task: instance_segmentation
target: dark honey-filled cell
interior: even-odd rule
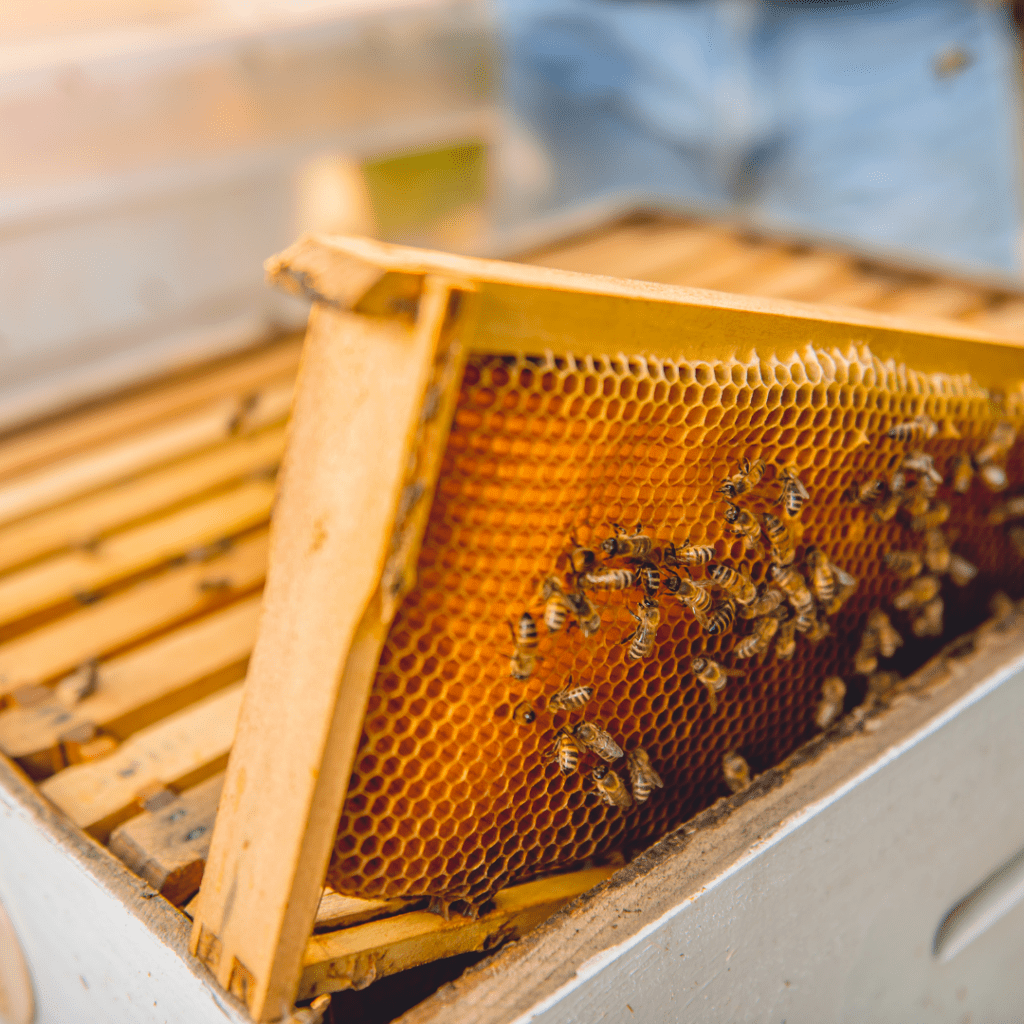
[[[822,682],[830,674],[846,678],[853,699],[864,687],[852,674],[852,658],[869,609],[885,604],[902,585],[881,561],[888,550],[922,546],[902,515],[880,526],[865,507],[843,497],[850,484],[890,474],[909,447],[929,452],[947,481],[938,494],[953,506],[946,529],[955,549],[982,569],[963,592],[944,584],[947,638],[975,625],[994,589],[1020,593],[1021,563],[1001,528],[988,525],[985,514],[999,499],[976,481],[968,495],[953,495],[949,484],[952,457],[979,449],[999,419],[1021,422],[1021,395],[993,396],[965,378],[918,374],[852,350],[844,355],[808,350],[794,361],[694,363],[635,359],[473,357],[468,364],[419,561],[418,582],[395,617],[374,684],[328,879],[338,891],[368,897],[431,895],[474,903],[515,880],[648,843],[726,793],[721,770],[723,754],[739,750],[756,772],[775,764],[811,735]],[[575,627],[549,636],[541,624],[540,584],[551,572],[565,572],[571,536],[596,548],[617,523],[642,526],[659,543],[715,544],[717,558],[763,581],[768,564],[729,534],[717,486],[745,458],[766,460],[766,477],[744,501],[754,511],[768,510],[778,495],[780,466],[795,467],[811,495],[799,518],[798,558],[812,543],[860,581],[856,592],[830,621],[831,635],[814,645],[800,635],[792,662],[768,655],[739,661],[729,652],[750,624],[719,637],[708,636],[678,599],[661,594],[661,620],[651,658],[631,662],[626,655],[639,591],[596,592],[601,629],[588,639]],[[544,757],[558,728],[583,716],[549,712],[546,701],[571,676],[596,691],[584,714],[604,727],[625,751],[643,745],[665,784],[646,803],[623,812],[602,802],[590,779],[593,754],[568,778]],[[541,659],[528,681],[510,678],[511,626],[527,608],[537,616]],[[743,670],[719,695],[717,712],[688,665],[699,654]],[[936,438],[910,445],[888,438],[889,427],[922,412],[940,424]],[[901,671],[920,663],[942,640],[914,641],[905,619],[893,616],[908,642],[894,662]],[[534,723],[518,724],[512,713],[525,700],[537,711]],[[1023,478],[1016,447],[1007,465],[1013,491]]]

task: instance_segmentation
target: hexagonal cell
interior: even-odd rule
[[[338,891],[363,896],[439,895],[478,902],[502,885],[650,842],[724,795],[720,761],[727,750],[739,749],[757,771],[776,763],[810,736],[823,678],[837,673],[864,692],[851,663],[868,615],[903,587],[882,562],[888,550],[924,547],[905,509],[885,523],[848,493],[854,485],[892,477],[906,451],[922,449],[945,478],[938,495],[952,506],[946,534],[981,571],[967,588],[941,585],[946,607],[944,637],[917,640],[906,616],[892,615],[905,642],[890,666],[908,672],[951,636],[976,624],[992,591],[1024,592],[1020,559],[987,514],[1001,498],[975,481],[966,496],[952,493],[948,480],[955,455],[978,451],[999,419],[1024,422],[1021,395],[992,397],[969,381],[886,366],[866,352],[805,352],[803,359],[695,363],[618,357],[474,356],[467,367],[419,562],[418,582],[392,623],[370,699],[328,881]],[[568,593],[577,586],[568,558],[577,541],[610,567],[636,569],[628,560],[603,555],[600,543],[641,523],[658,553],[712,544],[716,559],[760,583],[769,579],[770,546],[762,533],[758,552],[731,534],[721,482],[758,457],[767,464],[762,480],[734,500],[757,520],[769,510],[790,524],[800,569],[812,544],[859,581],[855,592],[830,619],[831,634],[815,644],[798,632],[793,660],[779,660],[773,650],[741,661],[731,651],[752,625],[738,618],[731,632],[711,637],[689,606],[662,586],[650,655],[631,661],[629,641],[644,594],[637,588],[586,591],[601,627],[585,638],[575,617],[553,634],[544,625],[540,584],[554,574]],[[602,801],[592,773],[601,760],[589,750],[567,778],[546,757],[558,731],[585,718],[605,728],[625,751],[644,745],[666,786],[627,813]],[[539,657],[526,680],[509,677],[514,625],[525,611],[535,617]],[[689,665],[699,655],[742,670],[711,699]],[[571,676],[596,692],[583,712],[552,712],[547,701]],[[796,469],[811,498],[791,519],[779,505],[786,466]],[[889,428],[924,412],[942,429],[906,443],[887,437]],[[673,567],[676,578],[722,599],[703,566]],[[1024,446],[1015,446],[1005,463],[1013,486],[1024,484]],[[534,722],[516,722],[512,710],[525,700],[533,704]],[[625,780],[622,761],[611,766]]]

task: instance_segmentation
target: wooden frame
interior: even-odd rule
[[[648,354],[714,358],[748,357],[761,347],[782,361],[810,345],[826,350],[865,345],[880,359],[911,363],[918,372],[968,373],[983,386],[1004,388],[1022,377],[1024,343],[1017,337],[951,324],[733,296],[426,252],[359,239],[308,237],[268,264],[270,279],[314,302],[274,524],[265,605],[194,923],[191,947],[257,1020],[277,1019],[293,1000],[381,646],[397,602],[410,584],[465,352],[621,354],[626,358]]]

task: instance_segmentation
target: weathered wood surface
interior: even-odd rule
[[[294,1000],[301,962],[314,919],[371,684],[390,617],[384,605],[407,585],[398,572],[394,590],[383,595],[381,581],[393,555],[415,556],[415,546],[401,537],[410,508],[402,509],[403,494],[430,501],[437,462],[421,459],[422,405],[443,346],[447,346],[452,290],[448,281],[433,278],[425,284],[414,324],[405,315],[388,321],[321,307],[311,318],[272,535],[272,555],[260,632],[246,683],[246,696],[196,913],[191,944],[224,986],[245,1001],[256,1020],[276,1019]],[[460,375],[456,372],[439,384],[449,422]],[[442,447],[447,433],[447,421],[430,442]]]
[[[120,740],[243,677],[256,635],[261,599],[257,596],[241,601],[99,665],[96,691],[70,705],[50,690],[33,706],[11,708],[0,714],[0,749],[9,756],[20,760],[34,778],[44,778],[65,766],[61,739],[68,733],[88,725]]]
[[[89,660],[103,658],[164,629],[213,610],[260,586],[266,573],[267,533],[261,530],[238,541],[233,547],[208,559],[179,565],[157,576],[128,587],[60,619],[0,645],[0,704],[20,687],[47,683]]]
[[[269,380],[294,375],[301,355],[302,335],[294,335],[284,340],[222,361],[218,365],[188,372],[178,377],[140,388],[122,397],[55,419],[5,438],[0,448],[0,480],[26,473],[118,438],[124,437],[228,395],[244,395],[257,389]]]
[[[275,488],[272,480],[250,480],[228,490],[152,521],[109,536],[94,548],[62,554],[0,578],[0,623],[16,622],[44,609],[90,598],[97,589],[182,556],[207,557],[215,552],[202,550],[268,522]]]
[[[0,572],[71,547],[89,546],[117,528],[164,512],[175,506],[236,484],[247,475],[261,473],[272,476],[284,452],[284,427],[272,427],[253,435],[236,437],[206,452],[128,479],[89,495],[68,502],[0,529]]]
[[[154,785],[183,790],[224,769],[230,751],[242,696],[242,686],[239,682],[133,735],[114,752],[98,761],[69,767],[41,783],[40,791],[67,814],[74,823],[96,838],[105,841],[113,828],[141,810],[146,791]]]
[[[179,794],[164,789],[145,801],[146,810],[113,830],[108,844],[111,851],[129,867],[175,906],[181,906],[198,892],[207,856],[223,782],[223,773],[219,774]]]
[[[318,994],[350,988],[363,988],[380,978],[419,965],[463,953],[489,949],[529,931],[574,898],[608,878],[615,869],[611,867],[597,867],[511,887],[496,894],[493,909],[475,920],[453,917],[449,921],[427,911],[414,911],[320,935],[314,935],[307,945],[298,999],[307,999]]]

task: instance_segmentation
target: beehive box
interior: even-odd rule
[[[884,553],[921,544],[903,512],[883,524],[845,493],[852,484],[890,477],[906,452],[922,446],[942,471],[952,547],[981,571],[964,589],[943,580],[944,631],[915,640],[908,617],[893,616],[907,643],[884,667],[906,674],[983,617],[992,592],[1020,593],[1019,557],[1006,529],[988,516],[1022,482],[1018,448],[1002,457],[1011,487],[995,494],[975,479],[967,495],[949,493],[949,464],[958,453],[978,453],[998,422],[1020,423],[1021,355],[1009,333],[1022,303],[1010,290],[880,269],[846,257],[691,224],[655,221],[628,224],[533,259],[731,288],[959,317],[962,323],[895,320],[850,308],[826,310],[425,254],[365,242],[316,240],[284,256],[275,273],[317,301],[272,546],[272,581],[223,806],[193,939],[202,958],[254,1014],[271,1017],[294,996],[364,984],[408,965],[514,936],[723,795],[722,755],[738,748],[757,773],[779,763],[812,737],[823,678],[847,679],[846,711],[861,707],[868,683],[851,665],[868,610],[887,606],[902,583],[884,568]],[[239,706],[267,559],[266,531],[298,348],[289,342],[11,440],[5,450],[6,614],[0,743],[69,816],[180,903],[195,891]],[[529,609],[540,619],[539,584],[549,574],[567,576],[571,537],[597,549],[616,524],[642,524],[657,546],[714,545],[716,559],[762,583],[770,562],[730,535],[718,487],[744,458],[765,460],[765,478],[739,502],[758,514],[774,509],[783,467],[796,469],[811,499],[792,523],[800,557],[814,543],[859,581],[818,644],[798,635],[794,660],[735,658],[747,626],[713,637],[677,598],[659,593],[662,616],[651,655],[631,661],[626,644],[640,592],[594,592],[601,629],[541,634],[539,665],[526,681],[509,677],[509,621]],[[666,786],[626,813],[603,803],[589,781],[595,758],[566,778],[544,756],[558,727],[579,717],[553,714],[546,702],[569,676],[596,691],[585,711],[627,749],[644,745]],[[689,666],[701,654],[744,669],[712,702]],[[892,426],[924,414],[936,423],[937,435],[909,445],[886,436]],[[153,856],[161,816],[190,823],[172,852],[183,860]],[[390,937],[361,921],[398,912]],[[537,716],[524,726],[512,714],[525,700]],[[423,898],[452,914],[449,922],[423,911]],[[336,894],[321,902],[324,874]]]

